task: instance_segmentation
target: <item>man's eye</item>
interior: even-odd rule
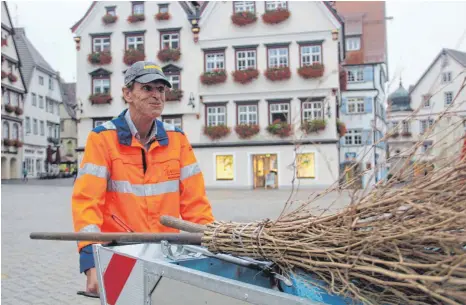
[[[147,91],[151,91],[153,89],[149,86],[143,86],[143,90]]]

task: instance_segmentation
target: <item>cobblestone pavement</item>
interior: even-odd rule
[[[75,242],[66,242],[31,240],[28,235],[32,232],[57,231],[64,232],[73,230],[71,220],[70,197],[72,189],[73,179],[58,179],[56,180],[30,180],[26,185],[19,181],[2,182],[2,241],[2,260],[1,264],[2,294],[2,304],[20,305],[24,304],[45,305],[58,304],[62,305],[69,304],[96,305],[100,304],[98,300],[76,295],[77,290],[84,290],[85,284],[85,277],[78,272],[78,258]],[[247,221],[268,218],[273,218],[278,216],[290,194],[290,190],[261,190],[257,191],[221,190],[209,190],[208,194],[213,206],[214,213],[217,219],[240,221]],[[333,209],[337,209],[348,202],[347,197],[333,205]],[[303,191],[298,194],[297,199],[305,199],[312,191]],[[330,205],[337,198],[336,194],[323,201],[325,205]]]

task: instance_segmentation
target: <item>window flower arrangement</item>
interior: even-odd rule
[[[160,21],[165,20],[169,20],[171,17],[171,15],[167,12],[163,13],[159,13],[155,15],[155,18]]]
[[[283,122],[277,119],[278,120],[273,121],[272,124],[268,125],[266,129],[271,134],[276,135],[282,138],[289,137],[292,133],[292,125],[287,122]]]
[[[182,99],[183,95],[183,91],[179,89],[174,89],[167,91],[165,95],[166,99],[166,101],[179,101]]]
[[[157,56],[159,60],[164,62],[173,61],[177,61],[180,59],[181,53],[179,48],[176,49],[166,48],[159,51]]]
[[[291,72],[289,68],[290,67],[274,67],[272,68],[268,68],[264,73],[267,78],[272,81],[278,81],[288,79],[291,77]]]
[[[118,18],[119,17],[109,14],[105,14],[102,18],[102,22],[105,24],[111,24],[116,22]]]
[[[204,134],[210,138],[210,139],[215,140],[225,137],[230,134],[231,130],[228,126],[224,125],[219,125],[215,126],[205,126],[204,129]]]
[[[22,109],[18,106],[17,106],[14,111],[16,111],[14,112],[18,115],[22,115],[23,113],[23,109]]]
[[[111,94],[103,93],[96,93],[98,94],[94,94],[90,95],[89,99],[92,103],[93,104],[103,104],[110,103],[112,99],[113,98],[109,95]]]
[[[201,82],[205,85],[209,85],[221,83],[225,82],[227,77],[225,70],[221,69],[217,69],[209,72],[205,72],[200,78]]]
[[[143,14],[132,14],[134,15],[130,15],[127,20],[130,23],[136,23],[142,21],[146,20],[145,19],[145,15]]]
[[[11,113],[15,111],[15,106],[14,106],[10,104],[6,104],[5,107],[5,111],[9,113]]]
[[[17,76],[12,73],[9,73],[8,75],[8,79],[11,80],[9,81],[13,83],[17,81]]]
[[[253,68],[249,68],[245,70],[237,70],[232,73],[234,80],[234,81],[239,83],[244,84],[251,82],[253,79],[257,79],[259,74],[259,70]]]
[[[277,24],[282,22],[286,20],[290,17],[290,13],[288,9],[279,8],[279,9],[268,11],[265,12],[262,16],[264,23],[271,24]]]
[[[313,63],[312,65],[308,66],[304,66],[300,68],[298,68],[298,74],[305,79],[313,78],[322,77],[324,73],[324,67],[322,64],[318,63]]]
[[[301,127],[302,130],[307,134],[308,134],[320,131],[325,129],[326,127],[326,121],[323,119],[313,119],[315,120],[310,120],[302,122]]]
[[[245,26],[253,23],[256,22],[257,19],[256,14],[248,11],[244,11],[242,12],[238,12],[232,15],[231,18],[232,21],[235,25],[240,26]]]
[[[133,64],[138,61],[142,61],[145,60],[145,56],[144,51],[136,49],[129,49],[125,51],[124,59],[123,59],[125,64],[126,64],[129,66]]]
[[[9,146],[13,146],[14,144],[14,140],[12,139],[3,139],[3,141],[4,145],[8,147]]]
[[[235,127],[235,131],[241,139],[247,139],[252,137],[260,132],[260,128],[259,125],[255,124],[240,124],[236,126]]]
[[[100,65],[110,64],[112,60],[112,57],[110,52],[108,51],[104,51],[102,52],[94,52],[88,55],[88,59],[89,63],[94,64],[102,64]]]

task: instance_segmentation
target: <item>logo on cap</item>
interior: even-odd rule
[[[148,65],[144,66],[144,69],[156,69],[162,72],[162,70],[159,66],[153,65]]]

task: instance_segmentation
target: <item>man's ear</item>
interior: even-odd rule
[[[123,87],[122,90],[124,100],[128,103],[131,103],[132,101],[131,90],[129,88],[125,87]]]

